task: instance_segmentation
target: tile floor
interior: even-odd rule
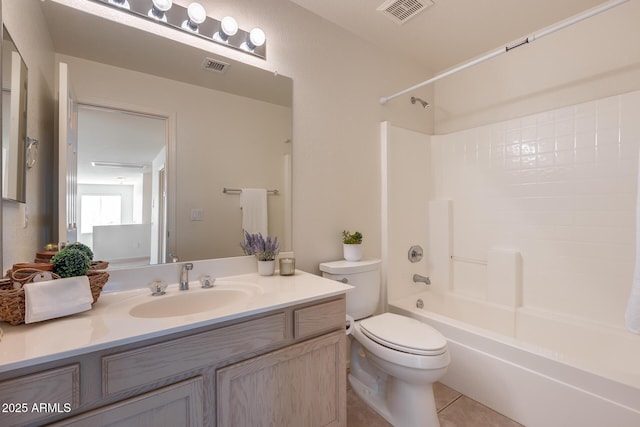
[[[488,408],[450,388],[440,383],[435,383],[434,391],[439,420],[442,427],[517,427],[522,425]],[[348,386],[347,399],[347,427],[390,427],[387,422],[358,398],[354,391]]]

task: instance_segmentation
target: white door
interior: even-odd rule
[[[58,241],[64,241],[73,242],[77,241],[77,128],[78,109],[70,83],[68,67],[66,63],[59,63],[58,132]]]

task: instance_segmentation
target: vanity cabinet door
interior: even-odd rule
[[[79,407],[80,403],[80,364],[73,364],[68,366],[47,370],[5,381],[0,382],[0,426],[6,427],[17,426],[23,426],[49,417],[53,414],[67,413]]]
[[[346,336],[344,330],[329,334],[217,370],[217,419],[219,427],[257,426],[346,426],[346,357],[345,348]]]
[[[168,426],[175,427],[200,427],[204,425],[203,410],[203,378],[199,376],[187,381],[164,387],[148,393],[100,408],[78,416],[67,419],[51,426],[95,427],[97,426],[148,427]]]

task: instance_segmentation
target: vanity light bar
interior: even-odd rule
[[[202,15],[204,8],[198,3],[191,3],[188,8],[175,4],[170,0],[92,0],[94,1],[170,27],[193,35],[246,53],[266,60],[266,39],[262,30],[258,28],[246,31],[236,27],[237,31],[229,31],[229,23],[236,23],[233,18],[225,17],[220,20]]]

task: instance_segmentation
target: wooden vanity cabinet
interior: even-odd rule
[[[217,426],[222,427],[253,426],[328,426],[337,427],[346,425],[346,368],[344,363],[345,345],[345,331],[338,331],[318,338],[312,339],[277,351],[220,369],[217,373]]]
[[[346,426],[346,373],[345,298],[341,296],[291,307],[208,327],[113,348],[11,372],[0,374],[0,398],[3,402],[26,403],[30,409],[21,413],[0,413],[0,426],[46,425],[59,426],[134,426],[139,427],[296,425],[301,426]],[[34,403],[59,403],[40,412],[30,410]]]

